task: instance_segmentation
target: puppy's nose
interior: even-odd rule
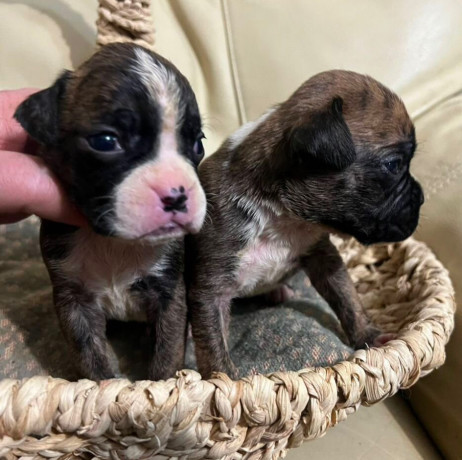
[[[422,206],[424,204],[425,200],[424,194],[422,190],[420,190],[420,205]]]
[[[187,195],[185,194],[185,190],[183,186],[181,186],[177,189],[175,188],[171,189],[171,194],[160,199],[164,205],[164,212],[181,212],[185,213],[188,211],[186,203],[188,199]]]
[[[418,182],[415,183],[415,188],[414,195],[416,199],[416,201],[418,200],[421,207],[423,205],[425,200],[424,198],[424,194],[422,188]]]

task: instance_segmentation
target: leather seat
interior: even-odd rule
[[[245,121],[255,119],[270,105],[283,100],[303,81],[317,72],[333,68],[342,68],[368,73],[396,91],[402,96],[416,125],[419,148],[412,167],[427,193],[421,221],[416,237],[429,244],[451,272],[458,297],[462,295],[462,96],[462,3],[452,0],[390,0],[386,2],[326,0],[322,2],[261,0],[154,0],[153,13],[157,29],[156,48],[162,54],[173,61],[190,80],[197,94],[206,127],[206,151],[211,154],[223,139]],[[420,422],[446,458],[462,458],[462,396],[460,390],[462,375],[462,315],[459,311],[456,322],[456,331],[448,347],[448,358],[445,366],[420,382],[411,390],[411,403],[419,421],[407,405],[398,399],[368,409],[364,408],[321,440],[309,443],[289,454],[292,459],[308,455],[312,458],[438,458],[438,454],[421,427]],[[3,0],[0,6],[1,25],[0,30],[0,89],[48,86],[63,68],[73,68],[91,54],[95,41],[96,0]]]

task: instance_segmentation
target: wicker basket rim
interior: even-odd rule
[[[287,449],[324,435],[327,429],[344,420],[361,405],[371,405],[393,395],[400,389],[410,387],[421,377],[444,363],[446,344],[454,327],[454,291],[447,271],[425,244],[411,238],[402,243],[364,248],[354,241],[336,241],[360,293],[368,298],[368,308],[372,317],[382,321],[381,325],[397,333],[397,338],[381,347],[355,351],[347,360],[328,367],[303,369],[297,372],[277,372],[267,375],[253,375],[234,382],[223,373],[205,382],[196,371],[182,370],[173,379],[158,382],[115,379],[98,383],[87,380],[72,382],[50,377],[38,376],[22,380],[6,379],[0,382],[0,457],[10,460],[26,457],[43,458],[121,458],[182,457],[191,459],[210,458],[232,458],[267,459],[282,456]],[[154,31],[150,10],[151,0],[99,0],[97,45],[101,46],[116,41],[131,41],[152,49],[154,42]]]

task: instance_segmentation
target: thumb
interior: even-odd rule
[[[77,226],[83,226],[87,224],[86,220],[69,199],[59,182],[39,157],[8,151],[0,152],[2,164],[0,171],[0,220],[5,223],[17,217],[23,217],[34,214],[42,218]]]

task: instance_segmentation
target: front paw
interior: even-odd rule
[[[352,341],[352,345],[355,350],[361,349],[373,346],[375,341],[382,333],[382,331],[376,327],[371,325],[367,325],[364,329],[360,331]]]
[[[97,382],[108,380],[112,379],[116,377],[114,372],[109,368],[105,369],[93,369],[92,371],[88,372],[82,372],[82,373],[85,377]]]
[[[226,363],[225,368],[222,372],[226,373],[230,379],[234,380],[238,380],[239,378],[239,371],[230,358]]]
[[[368,326],[354,342],[353,345],[355,350],[364,348],[369,347],[380,347],[384,345],[391,340],[393,340],[396,338],[396,334],[392,333],[385,333],[381,330],[374,326]]]
[[[373,346],[376,347],[380,347],[387,344],[389,341],[394,340],[397,338],[397,334],[393,333],[381,333],[374,339]]]
[[[239,377],[239,372],[229,356],[227,356],[218,362],[212,363],[209,361],[204,363],[198,361],[198,365],[199,371],[203,379],[207,379],[211,378],[215,374],[219,373],[223,373],[233,380],[237,380]]]
[[[270,305],[278,305],[287,302],[295,297],[295,293],[293,289],[289,285],[285,284],[281,284],[271,291],[265,294],[264,295],[264,300]]]

